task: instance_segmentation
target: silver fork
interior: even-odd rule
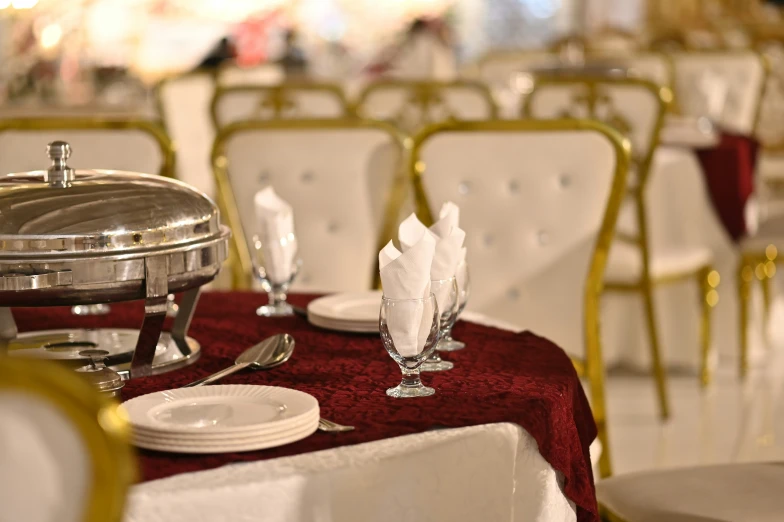
[[[332,433],[339,433],[351,431],[356,428],[353,426],[349,426],[341,425],[329,420],[320,417],[318,428],[321,431]]]

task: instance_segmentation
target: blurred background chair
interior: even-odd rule
[[[236,256],[234,265],[235,285],[247,288],[252,271],[251,246],[255,220],[254,194],[262,188],[272,186],[278,194],[292,205],[296,216],[299,254],[303,261],[303,267],[294,282],[293,289],[313,291],[346,291],[371,289],[377,277],[377,252],[394,234],[398,216],[396,212],[405,196],[406,178],[401,178],[403,155],[402,136],[392,127],[379,121],[337,120],[289,120],[236,122],[219,131],[212,153],[213,163],[220,199],[232,230]]]
[[[603,475],[611,474],[604,399],[604,369],[599,331],[599,305],[608,253],[616,220],[626,189],[626,174],[629,166],[628,143],[615,131],[598,123],[586,121],[498,121],[490,122],[453,122],[430,127],[415,137],[412,161],[418,215],[425,224],[432,223],[441,204],[452,200],[461,208],[461,227],[465,228],[472,285],[469,309],[551,338],[570,353],[585,356],[585,364],[579,363],[575,367],[590,380],[593,411],[603,449],[599,467]],[[561,183],[566,172],[570,183]]]
[[[56,363],[12,358],[0,355],[0,482],[1,519],[5,521],[46,522],[118,522],[122,521],[127,490],[136,477],[135,455],[130,446],[130,430],[116,403],[102,395],[78,375]]]
[[[355,111],[360,117],[386,121],[395,125],[404,131],[413,132],[428,124],[449,120],[479,120],[496,119],[497,109],[490,91],[484,84],[465,80],[448,82],[389,80],[375,82],[365,87],[356,102]]]
[[[251,119],[300,119],[307,118],[316,119],[345,118],[349,116],[351,109],[341,87],[335,84],[317,83],[286,83],[281,85],[271,86],[244,85],[228,86],[219,85],[212,99],[211,106],[211,115],[214,127],[217,129],[235,121]]]

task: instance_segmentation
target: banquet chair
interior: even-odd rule
[[[92,169],[124,170],[175,177],[175,149],[161,124],[150,120],[94,117],[62,117],[58,118],[26,118],[0,119],[0,172],[6,173],[45,169],[50,165],[45,151],[48,143],[59,140],[67,141],[71,145],[73,152],[71,163],[75,168]]]
[[[328,120],[247,120],[233,123],[219,130],[212,152],[212,162],[221,206],[232,230],[232,265],[235,287],[249,287],[252,268],[251,246],[255,221],[254,194],[269,185],[293,207],[299,254],[303,264],[294,282],[294,290],[329,291],[355,291],[373,288],[378,279],[377,252],[394,234],[398,217],[393,211],[402,205],[408,183],[403,171],[403,137],[394,127],[382,122],[353,119],[332,119]]]
[[[539,118],[588,117],[604,121],[628,137],[632,145],[632,168],[626,201],[618,227],[617,241],[613,244],[608,262],[606,289],[611,292],[636,293],[642,297],[649,339],[649,345],[661,416],[666,419],[669,415],[669,404],[664,366],[661,359],[659,339],[653,293],[656,287],[695,279],[698,285],[702,315],[700,381],[705,386],[710,382],[710,313],[717,300],[717,274],[712,268],[712,252],[707,248],[683,246],[662,251],[652,251],[649,245],[648,210],[646,204],[646,188],[671,92],[646,80],[631,78],[541,78],[536,84],[525,108],[525,115]]]
[[[599,327],[599,306],[608,254],[626,187],[630,144],[618,132],[599,122],[584,120],[524,121],[493,121],[479,122],[448,122],[426,128],[414,138],[411,166],[418,216],[426,225],[434,222],[434,213],[445,201],[454,201],[461,208],[461,226],[466,232],[466,243],[472,282],[470,309],[548,337],[571,354],[584,352],[584,359],[572,356],[579,374],[589,379],[593,411],[603,449],[599,464],[602,476],[611,474],[604,391],[604,368]]]
[[[166,79],[155,86],[155,94],[164,125],[175,145],[178,155],[176,168],[177,178],[197,188],[210,196],[215,192],[210,166],[209,151],[214,138],[214,133],[210,119],[210,103],[215,87],[215,76],[214,72],[198,71]]]
[[[341,88],[337,84],[319,83],[285,83],[274,86],[239,85],[235,86],[218,86],[210,104],[211,117],[215,130],[235,121],[250,119],[299,119],[308,118],[317,119],[344,118],[350,115],[349,104]]]
[[[700,117],[707,116],[718,126],[726,131],[750,136],[754,134],[759,113],[760,102],[765,88],[768,67],[766,61],[757,51],[750,50],[725,50],[690,52],[676,52],[671,54],[675,76],[674,89],[681,113],[688,116]]]
[[[642,472],[616,476],[597,483],[596,490],[601,516],[609,522],[657,522],[661,521],[684,522],[773,522],[781,520],[784,509],[784,497],[780,494],[784,484],[784,462],[755,462],[751,463],[738,463]]]
[[[496,119],[497,109],[490,90],[482,83],[464,80],[445,82],[427,81],[385,80],[369,84],[361,92],[355,105],[355,111],[359,117],[386,121],[405,131],[414,132],[427,124],[448,120],[477,120]]]
[[[130,445],[130,429],[116,402],[102,395],[74,372],[55,363],[0,356],[0,496],[0,519],[6,521],[42,522],[56,520],[60,522],[121,522],[128,489],[136,477],[136,465],[133,451]]]

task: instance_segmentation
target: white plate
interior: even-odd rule
[[[133,428],[145,428],[151,431],[181,434],[208,433],[235,434],[248,434],[265,429],[281,429],[296,424],[300,418],[319,411],[318,401],[308,394],[296,390],[278,387],[246,385],[212,385],[200,387],[175,389],[141,396],[128,401],[123,404]]]
[[[278,426],[277,429],[269,430],[270,429],[249,432],[245,432],[233,434],[205,432],[192,434],[186,433],[174,433],[155,430],[151,430],[136,426],[132,428],[133,437],[148,440],[156,440],[166,443],[216,443],[220,442],[230,443],[242,441],[247,441],[253,438],[278,436],[299,429],[312,423],[314,419],[318,422],[319,412],[316,411],[302,418],[298,418],[296,423],[291,423],[290,425]]]
[[[206,454],[239,452],[261,450],[280,446],[301,440],[313,434],[318,428],[318,420],[315,421],[295,431],[272,437],[261,437],[245,442],[229,442],[213,444],[165,443],[160,441],[134,437],[134,445],[140,448],[159,451],[177,453],[191,453]]]
[[[381,291],[342,293],[323,297],[310,302],[308,306],[308,314],[335,321],[348,322],[377,322],[381,305],[382,295]]]
[[[371,323],[354,323],[336,322],[323,319],[316,316],[309,316],[309,322],[312,324],[321,328],[343,332],[360,333],[379,333],[379,328],[378,321]]]

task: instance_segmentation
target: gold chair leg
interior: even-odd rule
[[[745,378],[748,372],[748,312],[751,283],[754,275],[751,261],[747,256],[742,256],[739,262],[737,273],[737,292],[739,312],[738,316],[739,324],[739,345],[740,349],[739,358],[739,375],[741,379]]]
[[[598,299],[588,299],[585,308],[586,348],[585,373],[589,381],[591,398],[591,408],[597,428],[597,435],[602,445],[602,451],[598,464],[600,477],[605,478],[610,476],[612,472],[610,453],[610,443],[608,434],[605,386],[605,370],[601,347],[601,341],[599,321],[600,308]]]
[[[710,267],[706,267],[698,273],[699,280],[701,309],[701,325],[700,340],[701,346],[700,369],[700,383],[702,388],[706,388],[712,381],[712,374],[710,366],[711,358],[711,318],[712,310],[718,302],[718,293],[717,289],[720,279],[719,274]]]
[[[660,415],[663,420],[667,420],[670,416],[665,369],[662,363],[658,338],[658,333],[653,302],[652,287],[650,280],[644,280],[642,283],[642,291],[649,338],[652,362],[653,375],[656,385],[660,409]]]

